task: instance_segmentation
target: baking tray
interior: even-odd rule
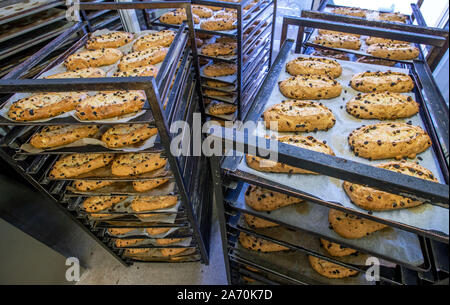
[[[333,257],[326,252],[321,245],[319,238],[317,237],[302,231],[296,231],[282,227],[283,226],[277,227],[261,229],[250,228],[246,223],[242,215],[236,225],[228,224],[237,231],[246,233],[276,243],[280,244],[289,248],[306,254],[310,253],[319,257],[320,258],[342,266],[364,272],[369,268],[365,265],[368,258],[373,256],[359,252],[345,257]],[[398,285],[402,284],[395,278],[396,268],[396,264],[381,260],[380,261],[380,277],[383,281]]]
[[[237,257],[253,262],[258,265],[263,266],[269,269],[276,270],[277,272],[292,278],[304,281],[309,284],[314,284],[318,285],[322,284],[327,285],[374,285],[376,282],[368,282],[365,278],[364,274],[360,273],[352,277],[341,279],[329,279],[320,275],[314,271],[310,265],[307,255],[298,251],[288,251],[268,253],[263,253],[246,249],[237,242],[231,250],[231,254]]]
[[[336,118],[336,125],[327,132],[323,131],[301,134],[307,136],[312,135],[319,140],[326,140],[338,157],[342,157],[351,160],[368,164],[378,164],[386,161],[370,161],[354,156],[348,146],[346,136],[352,131],[362,125],[374,124],[381,122],[376,120],[359,120],[347,114],[344,104],[358,93],[348,85],[349,79],[353,74],[369,70],[374,71],[393,71],[410,72],[406,70],[388,67],[343,61],[338,61],[344,69],[343,76],[337,79],[343,87],[343,93],[339,97],[322,102],[332,110]],[[347,209],[356,211],[367,216],[367,211],[359,208],[350,201],[343,189],[341,180],[322,175],[291,175],[259,172],[250,168],[246,165],[245,158],[241,158],[237,167],[228,169],[235,170],[267,180],[282,184],[295,190],[317,199],[322,202],[329,202],[333,205],[339,204]],[[425,204],[415,208],[404,210],[369,213],[369,218],[381,219],[390,224],[410,230],[419,230],[429,236],[439,235],[440,238],[448,239],[449,210],[429,204]],[[435,150],[440,146],[436,144],[425,152],[418,155],[414,161],[419,162],[433,172],[440,182],[444,181],[444,175]],[[286,100],[279,91],[278,86],[274,87],[268,98],[264,99],[266,103],[259,113],[251,113],[251,117],[256,121],[260,116],[263,110],[271,105]],[[290,77],[284,70],[286,62],[299,56],[309,57],[305,55],[296,54],[292,52],[280,52],[283,56],[276,71],[278,81]],[[396,121],[411,121],[413,125],[417,125],[427,130],[423,117],[423,107],[421,107],[421,114],[414,117]],[[261,136],[266,135],[264,127],[260,126],[258,130],[250,131]],[[409,93],[416,101],[422,101],[416,90],[416,95]],[[324,186],[317,189],[317,185]],[[287,136],[290,133],[282,133]]]
[[[16,153],[17,155],[52,154],[60,154],[83,153],[116,153],[139,152],[145,152],[154,153],[163,152],[164,150],[160,141],[159,135],[157,134],[143,141],[141,141],[132,145],[116,148],[109,148],[101,139],[102,134],[114,126],[103,125],[99,126],[99,131],[96,135],[78,140],[72,143],[48,149],[40,149],[33,147],[30,143],[33,136],[40,132],[43,128],[37,128],[20,146]]]
[[[66,3],[63,1],[35,0],[28,0],[24,1],[18,0],[12,0],[8,1],[4,1],[1,5],[0,12],[0,24],[8,23],[17,19],[49,9],[59,5],[63,5]],[[13,6],[9,9],[7,8]]]
[[[370,20],[375,21],[381,21],[377,19],[379,13],[383,13],[383,12],[375,10],[362,8],[362,9],[367,11],[368,13],[367,17],[362,19]],[[332,9],[337,8],[356,8],[354,7],[346,6],[331,4],[326,3],[328,4],[323,8],[323,12],[334,14],[335,13],[332,13]],[[408,22],[405,24],[411,24],[410,16],[405,14],[400,14],[408,17],[406,21]],[[341,16],[347,16],[345,15],[338,15]],[[358,18],[355,16],[350,16],[353,17]]]
[[[115,118],[96,121],[81,121],[76,118],[73,112],[68,112],[52,118],[41,120],[22,122],[11,120],[7,117],[7,109],[10,104],[16,100],[30,95],[26,93],[16,93],[2,105],[0,111],[2,114],[0,117],[0,125],[51,125],[68,124],[72,125],[77,124],[109,124],[132,123],[141,123],[154,124],[154,118],[148,106],[144,106],[142,111],[119,118]],[[168,66],[174,63],[168,63],[169,58],[169,54],[173,54],[176,50],[180,51],[183,46],[181,42],[186,42],[186,39],[179,39],[176,43],[172,43],[169,49],[165,60],[161,63],[154,65],[159,68],[166,67],[161,69],[164,74],[158,73],[157,79],[163,79],[168,76]],[[57,73],[65,72],[66,70],[63,66],[63,60],[66,58],[59,58],[58,62],[51,65],[51,67],[39,75],[40,78]],[[141,36],[155,31],[153,30],[147,30],[135,35],[135,39],[126,45],[119,48],[125,54],[130,51],[133,44],[136,39]],[[111,77],[113,73],[117,70],[118,63],[109,66],[99,67],[106,72],[107,77]],[[77,48],[72,49],[73,54],[84,50],[84,42],[88,37],[84,37],[76,44]],[[98,30],[91,35],[98,35],[110,32],[109,30]],[[179,32],[176,37],[182,36],[185,38],[187,34]],[[96,92],[88,92],[91,95]],[[69,52],[66,56],[70,56]]]
[[[159,245],[156,243],[156,239],[145,238],[141,241],[140,241],[133,245],[121,247],[119,247],[115,245],[115,240],[117,239],[111,239],[109,243],[110,247],[116,249],[125,249],[146,248],[156,249],[165,248],[176,248],[195,247],[195,243],[192,237],[187,237],[178,242],[166,245]]]
[[[255,210],[245,204],[245,192],[248,186],[248,183],[239,183],[238,187],[234,190],[230,190],[226,196],[225,200],[230,208],[268,220],[278,223],[288,228],[303,231],[311,235],[324,238],[328,240],[359,251],[363,253],[370,254],[387,261],[402,265],[415,270],[424,271],[428,270],[430,266],[426,249],[421,243],[420,237],[412,233],[394,228],[390,228],[379,231],[360,239],[347,239],[342,237],[329,228],[328,216],[329,208],[314,203],[306,202],[281,208],[270,212],[263,212]],[[357,262],[352,260],[353,263]]]
[[[49,180],[59,181],[63,181],[80,180],[80,179],[87,180],[104,180],[127,181],[144,180],[148,179],[167,178],[173,178],[173,176],[169,169],[169,163],[167,162],[166,166],[162,168],[146,173],[140,175],[132,176],[116,176],[112,175],[111,170],[111,163],[104,167],[96,169],[87,173],[85,173],[76,177],[61,179],[54,179],[49,177],[48,174],[59,157],[54,159],[50,166],[46,170],[44,174]]]

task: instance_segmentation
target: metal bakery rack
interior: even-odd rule
[[[166,167],[143,175],[122,178],[111,176],[110,170],[94,170],[81,177],[86,180],[115,180],[117,187],[109,186],[95,191],[78,192],[72,186],[72,179],[51,179],[48,174],[56,160],[64,155],[74,153],[125,153],[121,150],[110,149],[100,145],[65,147],[49,151],[31,152],[22,149],[32,135],[45,125],[93,124],[86,121],[79,121],[70,116],[54,118],[44,122],[16,122],[1,116],[0,123],[4,131],[0,140],[0,154],[11,166],[37,189],[46,195],[68,215],[67,221],[73,221],[83,228],[91,237],[123,264],[128,265],[134,262],[158,261],[175,262],[200,261],[208,265],[209,241],[212,201],[212,192],[209,164],[204,156],[175,156],[170,153],[171,141],[175,135],[168,131],[172,122],[182,120],[192,124],[193,112],[199,112],[196,89],[197,80],[193,71],[193,59],[188,43],[194,39],[190,11],[190,3],[185,1],[171,2],[154,2],[135,3],[80,3],[80,9],[86,11],[144,9],[184,8],[188,10],[188,22],[176,30],[174,41],[171,45],[156,77],[119,77],[64,79],[38,79],[51,69],[61,64],[67,57],[83,47],[90,34],[86,22],[78,23],[15,69],[8,78],[0,80],[0,93],[85,91],[120,90],[143,90],[147,98],[142,112],[126,123],[147,123],[157,128],[159,132],[153,145],[138,152],[161,153],[168,161]],[[127,196],[127,200],[139,195],[152,196],[173,195],[178,197],[178,204],[173,208],[143,213],[130,212],[129,205],[125,200],[110,210],[99,211],[107,218],[93,218],[80,208],[81,201],[89,197],[102,195]],[[39,63],[46,54],[56,48],[75,33],[81,34],[81,38],[33,79],[19,79],[27,70]],[[167,184],[144,193],[138,193],[131,186],[131,181],[158,178],[169,178]],[[181,238],[176,244],[164,244],[162,238]],[[112,235],[118,229],[131,228],[127,234]],[[139,243],[127,244],[126,239],[142,239]],[[166,254],[177,249],[183,252],[176,255]],[[182,140],[191,135],[187,132],[182,132]],[[107,122],[109,126],[118,124],[118,122]],[[147,251],[145,255],[136,252],[140,251]],[[144,248],[149,250],[138,250],[132,248]],[[152,27],[153,31],[162,27]],[[146,218],[157,220],[148,222]]]
[[[407,69],[415,84],[414,97],[421,107],[417,117],[432,139],[431,157],[423,162],[432,163],[441,183],[430,182],[370,166],[370,162],[354,156],[346,146],[338,147],[339,141],[346,142],[346,135],[333,135],[334,139],[326,136],[327,132],[307,133],[321,140],[326,139],[339,156],[331,156],[274,141],[261,129],[242,128],[232,132],[220,127],[210,134],[228,148],[229,155],[223,159],[214,156],[211,163],[228,279],[229,283],[266,284],[433,284],[448,280],[449,209],[448,166],[448,109],[427,65],[422,56],[410,63],[401,63],[401,67]],[[258,93],[244,123],[260,121],[267,104],[280,103],[277,82],[286,78],[285,66],[286,62],[308,52],[308,35],[304,34],[306,28],[340,31],[408,41],[444,49],[449,32],[438,29],[373,21],[361,21],[356,18],[347,18],[344,23],[329,19],[308,11],[302,13],[302,17],[284,16],[280,51]],[[365,185],[396,194],[421,199],[427,203],[419,208],[397,212],[368,212],[352,204],[342,190],[342,180]],[[345,239],[329,228],[328,215],[330,208],[388,225],[389,229],[377,232],[360,239]],[[244,195],[249,184],[305,200],[302,204],[288,206],[269,212],[257,211],[246,204]],[[246,165],[244,154],[249,154],[268,159],[268,153],[276,153],[278,162],[316,172],[322,176],[265,173],[254,170]],[[309,264],[307,254],[361,272],[355,276],[342,279],[330,279],[315,273]],[[243,247],[237,239],[241,232],[287,247],[290,251],[265,253],[249,250]],[[333,257],[320,246],[319,237],[359,251],[357,255],[340,258]],[[363,275],[367,269],[366,260],[369,255],[380,260],[380,277],[378,282],[368,282]],[[278,227],[259,229],[250,228],[243,218],[244,213],[282,225]],[[384,71],[395,68],[343,61],[339,61],[342,66],[363,70]],[[288,26],[298,26],[297,42],[286,38]],[[343,93],[339,98],[344,106],[351,87],[342,81]],[[345,124],[345,109],[333,110],[338,119],[338,124]],[[250,135],[258,135],[256,142]],[[364,121],[356,120],[362,125]]]
[[[210,18],[200,18],[199,24],[195,24],[196,37],[203,39],[203,45],[215,42],[219,37],[231,38],[237,42],[235,54],[228,56],[209,56],[202,54],[200,46],[194,55],[198,55],[197,70],[202,78],[202,98],[206,116],[210,119],[221,122],[228,121],[242,120],[250,108],[251,102],[266,76],[272,60],[273,36],[275,26],[277,2],[276,0],[245,0],[227,1],[193,0],[192,4],[223,9],[213,11],[213,16],[219,13],[224,13],[224,10],[236,13],[235,29],[219,31],[204,30],[200,24]],[[214,62],[222,62],[236,65],[236,74],[216,77],[207,76],[203,73],[204,68]],[[209,113],[208,106],[212,101],[235,105],[237,109],[234,113],[223,115]],[[224,87],[214,87],[208,86],[207,81],[218,81],[229,85]],[[150,16],[150,22],[155,25],[165,24],[159,20],[160,14],[156,16]],[[171,26],[169,23],[164,25]]]
[[[0,3],[0,59],[2,63],[0,67],[0,77],[4,76],[12,70],[16,65],[21,63],[44,46],[50,41],[68,29],[72,24],[65,19],[65,1],[39,0],[7,0]],[[55,58],[57,51],[52,54],[48,54],[47,60],[28,73],[30,77],[51,60]],[[68,40],[66,46],[70,44]]]

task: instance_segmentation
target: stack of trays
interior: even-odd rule
[[[270,0],[245,0],[243,1],[193,1],[192,10],[194,16],[199,69],[202,80],[202,90],[205,113],[209,119],[220,122],[242,120],[248,111],[252,100],[263,81],[270,65],[273,26],[274,24],[276,1]],[[161,24],[177,27],[180,22],[179,13],[174,11],[168,11],[153,19],[152,23],[156,25]],[[242,15],[238,16],[237,11],[242,11]]]
[[[187,45],[187,35],[182,28],[171,30],[164,28],[155,28],[137,33],[118,32],[102,29],[85,36],[40,74],[39,78],[56,79],[71,92],[51,93],[15,94],[1,105],[1,125],[15,126],[2,140],[2,148],[12,155],[12,159],[25,173],[31,182],[64,206],[116,255],[126,263],[137,261],[164,261],[177,262],[206,260],[203,241],[192,231],[201,227],[187,211],[193,211],[199,222],[208,210],[200,208],[206,196],[190,175],[194,172],[192,168],[205,168],[204,158],[188,158],[182,162],[167,152],[148,102],[143,91],[108,91],[75,92],[64,78],[88,78],[153,76],[159,95],[162,115],[169,127],[171,119],[186,120],[198,106],[193,98],[195,80],[191,71],[192,63]],[[184,198],[195,199],[195,205],[191,206],[191,202],[184,202]],[[174,170],[181,179],[183,187],[175,177]],[[173,170],[168,164],[180,165]],[[177,163],[171,163],[171,158],[175,159]]]

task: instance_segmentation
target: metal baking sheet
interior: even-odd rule
[[[342,237],[329,228],[328,216],[329,208],[309,202],[305,202],[285,207],[269,212],[263,212],[255,210],[245,204],[245,192],[248,186],[248,183],[243,183],[237,188],[229,192],[225,200],[229,203],[231,207],[246,213],[269,220],[274,220],[288,227],[294,228],[298,228],[312,234],[357,250],[362,252],[372,254],[388,261],[400,264],[416,269],[422,270],[425,262],[420,243],[418,238],[415,234],[394,228],[387,228],[369,235],[360,239],[347,239]]]
[[[176,183],[172,181],[168,181],[159,187],[145,192],[139,192],[134,189],[131,182],[118,182],[93,191],[89,191],[85,192],[77,190],[74,186],[67,186],[65,196],[71,197],[88,196],[98,196],[105,195],[103,196],[125,195],[148,196],[153,196],[172,195],[177,193],[176,188]]]
[[[126,255],[124,252],[124,257],[127,257],[140,260],[164,259],[170,260],[170,258],[176,258],[180,257],[181,258],[185,256],[188,256],[195,253],[197,249],[193,248],[189,248],[186,250],[180,253],[173,256],[167,257],[162,255],[159,249],[152,248],[148,248],[150,250],[146,253],[130,255]]]
[[[180,241],[166,245],[161,245],[157,243],[157,239],[154,239],[146,238],[134,244],[129,246],[119,247],[115,245],[115,240],[119,240],[120,239],[116,239],[112,240],[112,246],[117,249],[136,248],[146,248],[144,247],[161,248],[182,247],[190,247],[194,246],[192,242],[192,237],[187,237],[189,238],[182,238]]]
[[[342,279],[328,279],[315,272],[310,265],[307,255],[298,251],[290,251],[267,253],[263,253],[246,249],[237,242],[232,254],[250,261],[265,267],[268,265],[278,272],[300,280],[305,279],[308,279],[313,281],[308,283],[313,284],[342,285],[374,285],[376,282],[368,282],[365,277],[361,272],[354,276]]]
[[[135,228],[135,229],[125,234],[115,235],[110,233],[108,229],[105,230],[105,236],[107,236],[117,238],[166,238],[181,229],[177,228],[170,228],[167,232],[159,234],[149,234],[145,228]]]
[[[367,56],[387,60],[389,60],[389,58],[378,57],[368,53],[367,52],[369,45],[366,44],[366,39],[370,37],[368,36],[360,35],[362,36],[358,39],[361,41],[361,48],[358,50],[340,48],[325,46],[314,42],[315,37],[318,36],[318,31],[319,30],[315,29],[307,42],[308,46],[323,48],[335,50],[343,52],[346,52],[358,55]],[[411,63],[415,60],[394,60],[395,62],[410,63]],[[418,57],[417,56],[416,60],[420,58]],[[413,45],[417,47],[414,43]]]
[[[1,1],[4,2],[0,4],[0,24],[3,24],[33,14],[46,10],[59,5],[63,5],[64,1],[38,0],[11,0],[7,1]]]
[[[342,75],[336,79],[343,87],[342,94],[336,98],[320,101],[332,111],[336,119],[336,123],[334,127],[327,131],[300,133],[306,136],[312,136],[321,141],[326,140],[328,145],[332,148],[336,155],[354,161],[374,165],[385,162],[386,160],[371,161],[355,156],[349,147],[347,137],[353,130],[363,125],[381,123],[377,120],[365,120],[357,119],[346,112],[345,106],[348,101],[359,93],[348,85],[354,74],[367,71],[395,71],[405,73],[410,73],[407,69],[396,68],[337,60],[341,65],[343,69]],[[348,208],[367,214],[367,212],[353,204],[343,190],[341,180],[323,175],[314,175],[296,174],[292,175],[284,174],[259,172],[248,167],[243,157],[237,168],[238,170],[286,185],[295,189],[326,201],[338,203]],[[449,232],[449,210],[429,204],[425,204],[414,208],[390,211],[374,212],[370,215],[391,221],[425,230],[441,232],[448,236]],[[431,148],[426,151],[417,155],[416,159],[409,161],[416,162],[432,171],[441,183],[445,183],[434,150]],[[265,109],[286,99],[280,92],[278,86],[275,86],[265,105]],[[409,122],[426,130],[425,125],[419,114],[409,118],[396,120],[392,122]],[[251,131],[256,135],[263,137],[268,133],[263,124],[259,124],[258,129]],[[282,65],[289,61],[298,57],[314,57],[290,52]],[[283,67],[278,78],[279,81],[285,80],[290,76]],[[405,93],[417,100],[413,92]],[[293,133],[280,133],[278,135],[292,135]],[[277,135],[276,131],[271,134]]]

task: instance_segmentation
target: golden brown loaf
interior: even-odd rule
[[[55,74],[45,77],[45,79],[55,79],[76,78],[94,78],[105,77],[106,74],[102,69],[98,68],[83,68],[85,69],[81,69],[74,71],[69,71]]]
[[[404,123],[380,123],[374,125],[364,126],[356,129],[348,136],[348,141],[350,148],[357,156],[371,160],[387,159],[392,158],[400,159],[406,157],[411,158],[415,158],[417,154],[427,150],[431,145],[431,140],[427,133],[422,128]]]
[[[130,176],[137,175],[145,173],[150,172],[163,167],[166,165],[167,159],[163,158],[160,153],[151,154],[153,153],[128,153],[119,155],[113,162],[111,168],[113,175],[120,176]]]
[[[260,211],[271,211],[290,205],[302,202],[304,200],[281,193],[276,192],[253,185],[249,185],[246,191],[245,196],[245,203],[255,210]]]
[[[57,160],[49,174],[50,178],[61,179],[75,177],[80,175],[105,166],[111,162],[114,156],[113,154],[97,154],[93,153],[81,154],[78,153],[76,154],[65,155]]]
[[[399,44],[397,43],[377,43],[369,46],[367,53],[378,57],[390,59],[395,60],[411,60],[417,58],[419,55],[419,49],[415,47],[408,43]]]
[[[108,209],[127,198],[126,196],[94,196],[92,197],[88,197],[82,204],[82,209],[89,213],[102,211]]]
[[[178,201],[178,196],[139,196],[132,200],[131,206],[132,210],[136,212],[147,212],[156,210],[163,209],[174,206]]]
[[[338,257],[342,257],[350,255],[356,253],[357,251],[353,249],[345,247],[339,244],[320,238],[321,246],[332,256]]]
[[[271,130],[271,122],[276,122],[277,130],[282,132],[289,131],[299,131],[306,132],[322,130],[327,130],[334,126],[336,120],[330,109],[329,109],[321,103],[311,101],[287,100],[272,106],[266,110],[265,110],[263,115],[266,128]]]
[[[29,143],[34,147],[43,149],[48,148],[56,147],[69,144],[81,139],[94,136],[98,132],[99,128],[97,125],[58,125],[54,126],[46,126],[41,129],[38,133],[34,134]]]
[[[133,181],[133,187],[136,191],[141,192],[145,192],[154,189],[163,185],[169,181],[169,179],[149,179],[151,180],[147,180]]]
[[[71,55],[65,60],[64,64],[67,69],[73,71],[80,69],[92,67],[98,67],[111,65],[115,63],[122,58],[123,54],[120,50],[111,48],[107,48],[103,49],[88,51],[84,51]]]
[[[115,183],[115,181],[111,180],[75,180],[73,184],[74,187],[79,191],[85,191],[83,192],[89,191],[93,191]]]
[[[106,131],[102,136],[102,141],[109,147],[115,148],[132,145],[139,142],[144,141],[153,136],[157,134],[157,128],[152,127],[147,124],[121,124],[119,125],[115,125]]]
[[[366,210],[373,211],[379,211],[394,210],[415,207],[424,203],[421,201],[412,199],[378,190],[365,186],[347,182],[344,182],[343,187],[349,197],[354,204]],[[377,167],[393,171],[418,178],[424,179],[429,181],[438,182],[432,172],[425,168],[413,162],[390,162],[377,165]]]
[[[346,35],[326,34],[318,35],[314,37],[314,43],[321,45],[325,47],[338,48],[344,49],[359,50],[361,47],[361,42],[359,38],[351,35]]]
[[[356,275],[359,273],[358,271],[344,267],[340,265],[309,255],[308,254],[308,258],[311,266],[316,272],[325,277],[332,279],[340,279],[345,278]]]
[[[341,96],[342,88],[339,82],[327,75],[300,75],[296,76],[293,76],[283,81],[279,82],[279,88],[281,93],[288,98],[304,100],[307,99],[329,99]]]
[[[171,45],[175,37],[175,32],[171,30],[164,30],[157,32],[148,34],[141,37],[137,39],[133,45],[133,51],[141,51],[146,50],[153,47],[167,47]]]
[[[350,239],[357,239],[362,238],[375,232],[383,229],[388,227],[386,225],[362,218],[358,216],[344,212],[333,209],[330,208],[328,218],[330,226],[337,234],[345,238]]]
[[[155,47],[151,47],[145,50],[133,52],[128,54],[123,57],[118,66],[119,70],[122,71],[132,70],[132,69],[150,65],[154,65],[159,63],[163,61],[168,51],[168,48],[159,46]]]
[[[245,233],[241,232],[239,236],[239,241],[242,246],[247,249],[260,252],[276,252],[288,250],[290,249],[288,248],[280,245],[266,240],[249,235]]]
[[[99,120],[111,118],[133,113],[140,111],[145,103],[145,96],[143,92],[139,91],[111,91],[98,94],[85,99],[76,105],[76,115],[81,120]]]
[[[297,174],[313,174],[315,173],[306,170],[277,162],[271,160],[265,159],[259,157],[247,155],[246,160],[248,166],[256,170],[266,172],[282,173]],[[294,136],[286,136],[278,138],[278,141],[291,145],[310,150],[331,155],[334,155],[334,153],[330,147],[325,143],[318,140],[311,136],[305,137],[296,135]]]
[[[112,32],[96,36],[92,35],[90,37],[85,45],[86,49],[94,49],[113,48],[117,48],[125,45],[129,43],[133,40],[134,36],[132,33],[118,31],[116,32]]]
[[[261,218],[251,215],[247,214],[243,214],[245,220],[248,225],[249,226],[253,228],[267,228],[279,226],[277,223],[271,222]]]
[[[45,119],[53,117],[75,109],[76,105],[87,97],[87,94],[79,92],[56,92],[52,93],[41,93],[35,94],[17,101],[12,104],[8,112],[9,119],[10,118],[17,121],[29,121]]]

